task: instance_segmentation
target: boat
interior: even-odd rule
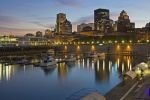
[[[106,54],[104,53],[97,53],[98,57],[105,58]]]
[[[29,64],[29,61],[26,59],[22,59],[18,61],[17,60],[16,64],[25,64],[23,65]]]
[[[76,61],[76,57],[75,57],[72,55],[65,59],[66,62],[72,62]]]
[[[57,63],[53,57],[49,56],[45,58],[41,61],[40,66],[42,67],[46,67],[54,65],[58,64]]]
[[[89,53],[87,57],[90,58],[97,58],[98,57],[97,53],[93,52],[94,53]]]

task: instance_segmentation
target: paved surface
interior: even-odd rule
[[[143,80],[139,81],[138,80],[138,84],[135,86],[136,87],[132,89],[129,93],[124,100],[150,100],[150,92],[149,94],[150,90],[150,74],[146,76],[145,76]],[[118,85],[114,88],[108,93],[105,95],[106,99],[107,100],[119,100],[128,92],[137,81],[137,79],[131,80],[132,79],[128,80],[130,79],[126,80],[123,84],[123,82]]]
[[[137,79],[132,80],[130,79],[126,80],[126,81],[119,84],[108,93],[106,95],[105,94],[106,100],[120,100],[121,97],[124,96],[125,93],[129,91],[128,90],[137,82]]]
[[[149,92],[150,86],[150,76],[146,76],[148,77],[145,77],[143,82],[139,83],[130,93],[125,99],[126,100],[150,100],[150,96]]]

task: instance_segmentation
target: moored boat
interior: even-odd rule
[[[53,57],[49,56],[45,58],[41,61],[40,66],[42,67],[46,67],[54,65],[58,64],[57,63]]]
[[[64,60],[67,62],[71,62],[76,61],[76,57],[75,57],[72,55],[69,56],[69,57]]]

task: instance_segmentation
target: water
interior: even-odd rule
[[[84,88],[87,89],[89,88],[96,89],[101,93],[104,95],[105,94],[122,81],[122,73],[132,69],[132,67],[137,64],[144,60],[143,59],[143,58],[138,57],[122,56],[109,56],[104,59],[94,59],[88,58],[77,60],[76,62],[72,63],[59,63],[56,68],[46,69],[44,69],[40,67],[35,67],[32,65],[25,66],[9,65],[0,64],[0,100],[64,100],[72,94]]]

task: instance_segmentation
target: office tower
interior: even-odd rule
[[[36,33],[36,37],[42,37],[42,32],[41,31],[37,31]]]
[[[128,15],[126,11],[123,10],[120,14],[119,18],[118,16],[117,27],[117,31],[120,32],[133,32],[135,27],[135,23],[131,23]]]
[[[65,34],[72,33],[72,26],[71,22],[67,20],[66,16],[67,15],[63,13],[59,13],[58,15],[57,13],[57,19],[56,24],[57,22],[56,27],[56,32],[59,34]]]
[[[101,33],[105,33],[109,32],[111,27],[110,22],[111,24],[109,16],[109,10],[107,9],[96,9],[94,12],[94,24],[95,30],[101,32]]]

